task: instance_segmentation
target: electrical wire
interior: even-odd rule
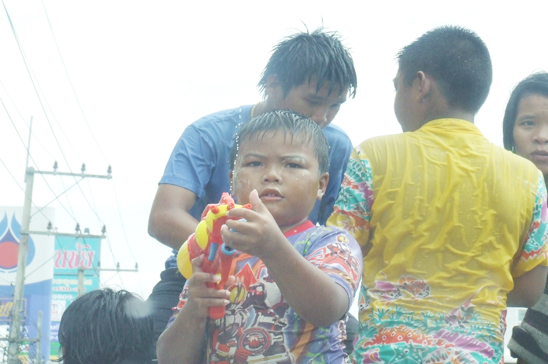
[[[63,57],[49,18],[47,10],[43,1],[42,4],[47,21],[59,56],[72,91],[81,113],[93,139],[106,162],[110,165],[106,156],[97,140],[90,125],[76,92],[71,78],[69,74]],[[116,192],[113,184],[117,208],[126,244],[133,259],[136,263],[136,260],[129,243],[123,222]],[[84,195],[84,197],[96,215],[99,221],[103,225],[105,225],[97,213],[97,208],[90,188],[90,194],[93,200],[93,207]],[[116,261],[109,239],[107,239],[109,247],[115,261]],[[141,286],[141,281],[139,278],[139,282]],[[142,285],[141,290],[142,292]]]
[[[37,83],[36,78],[31,71],[29,63],[26,57],[20,41],[6,6],[4,0],[2,0],[2,3],[13,34],[17,44],[24,63],[32,85],[47,122],[50,129],[64,161],[66,163],[70,173],[73,173],[71,169],[65,154],[62,148],[58,138],[54,130],[50,120],[44,106],[44,102],[38,91]]]
[[[9,112],[2,98],[0,96],[0,102],[4,108],[4,109],[14,128],[21,142],[25,148],[26,150],[26,144],[23,139],[14,123],[10,113]],[[74,214],[69,212],[64,205],[60,202],[61,206],[67,211],[72,218],[76,221]],[[55,193],[52,188],[47,181],[46,179],[45,181],[47,186],[53,194],[54,195],[56,194]],[[37,164],[34,159],[33,157],[29,152],[29,156],[33,164],[36,166]],[[23,191],[26,194],[25,190],[20,186],[19,186]],[[40,210],[35,204],[34,206],[40,211]],[[6,165],[4,164],[7,170],[8,169]]]
[[[8,173],[12,178],[16,184],[23,192],[26,197],[26,192],[25,190],[19,183],[8,167],[2,159],[1,157],[0,159],[0,163],[2,163],[7,171]],[[39,209],[39,207],[31,201],[32,205],[37,209]],[[47,220],[48,218],[44,213],[41,213]]]
[[[71,189],[83,180],[83,178],[82,178],[78,180],[74,183],[74,184],[67,188],[64,188],[63,192],[62,192],[58,195],[55,196],[53,200],[50,201],[44,205],[32,214],[31,213],[31,218],[41,211],[46,208],[52,203],[58,200],[59,200],[59,198],[65,194]]]
[[[120,206],[117,195],[115,185],[113,180],[112,184],[118,213],[123,232],[124,239],[129,250],[132,258],[133,258],[134,262],[137,263],[137,261],[134,256],[131,247],[127,238],[127,234],[125,228],[122,217]],[[140,294],[143,295],[143,291],[142,282],[139,271],[137,271],[138,277],[139,286],[141,291]]]
[[[67,77],[69,83],[72,91],[82,115],[90,133],[98,148],[106,162],[106,163],[110,165],[106,156],[96,138],[84,112],[83,108],[77,95],[74,86],[70,77],[63,57],[61,52],[56,38],[45,6],[43,0],[42,0],[42,4],[47,21],[57,50]]]
[[[8,20],[13,34],[24,62],[26,69],[36,94],[39,102],[42,108],[45,117],[51,130],[55,140],[65,161],[68,166],[68,162],[64,153],[61,147],[57,137],[53,129],[50,121],[44,108],[43,103],[36,86],[35,79],[33,76],[25,54],[20,42],[16,31],[12,22],[7,8],[5,4],[4,0],[1,0]],[[55,194],[47,182],[46,183],[55,196]],[[75,221],[77,219],[71,215]],[[32,158],[32,162],[36,164]],[[24,140],[22,145],[25,145]],[[3,101],[2,103],[5,107]],[[66,209],[66,208],[62,205]]]
[[[64,160],[67,164],[69,170],[72,173],[67,159],[49,118],[44,105],[47,105],[62,134],[68,139],[53,114],[53,112],[49,106],[31,69],[14,26],[12,22],[4,1],[2,0],[3,5],[12,31],[18,46],[33,87],[52,134]],[[61,60],[75,98],[89,130],[103,157],[108,164],[107,159],[96,138],[86,117],[81,104],[77,96],[71,79],[68,72],[52,27],[44,3],[42,2],[45,14]],[[77,186],[88,205],[101,223],[105,225],[97,212],[97,208],[93,199],[93,206],[90,202],[79,184],[81,180],[77,180],[75,175],[75,183],[67,189],[63,186],[65,191],[58,195],[53,191],[42,174],[42,176],[48,186],[56,198],[47,205],[54,201],[58,200],[61,205],[74,220],[77,221],[73,213],[69,212],[59,199],[59,197],[65,194],[72,186]],[[136,261],[128,241],[116,192],[114,187],[114,190],[118,212],[127,246],[134,261]],[[107,236],[107,243],[113,259],[117,261],[115,257],[110,240]],[[14,124],[16,130],[24,146],[25,144],[17,129]],[[123,286],[123,281],[119,271],[118,274]],[[68,200],[69,205],[72,211],[72,207]],[[142,284],[140,278],[138,283]],[[36,165],[35,161],[32,162]],[[91,193],[92,199],[93,193]],[[39,212],[43,214],[41,210]]]
[[[8,98],[12,105],[23,122],[27,128],[28,129],[30,129],[30,127],[25,120],[25,119],[11,97],[10,96],[6,88],[2,82],[0,80],[0,84],[5,91]],[[31,134],[46,153],[50,156],[52,160],[55,160],[55,158],[49,151],[41,142],[39,138],[35,135],[35,133],[30,130]],[[4,104],[4,108],[7,110],[6,106]],[[12,123],[13,125],[13,121],[12,119]]]

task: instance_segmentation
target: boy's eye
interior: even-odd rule
[[[527,121],[522,121],[522,122],[518,124],[521,126],[526,126],[526,127],[530,126],[534,126],[534,122],[530,120],[525,120]]]
[[[244,164],[244,167],[256,167],[261,166],[261,162],[257,161],[250,161],[252,162],[248,162]]]
[[[290,168],[303,168],[303,166],[297,163],[289,163],[286,165]]]

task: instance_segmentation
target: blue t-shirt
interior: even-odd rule
[[[206,205],[219,202],[222,193],[231,191],[228,175],[229,171],[229,157],[235,136],[241,126],[249,121],[252,105],[246,105],[238,108],[221,111],[201,118],[187,127],[178,141],[169,159],[162,178],[159,183],[176,185],[191,191],[197,196],[197,201],[189,212],[195,218],[199,220]],[[324,225],[331,213],[341,185],[348,160],[352,150],[352,144],[349,138],[343,130],[333,125],[329,125],[322,129],[330,145],[329,155],[330,161],[329,173],[330,177],[326,193],[321,201],[317,201],[309,217],[312,222]],[[166,268],[176,268],[176,259],[173,255],[166,263]]]
[[[230,274],[236,277],[235,283],[227,288],[231,293],[224,318],[216,320],[209,320],[206,329],[206,363],[325,363],[341,364],[347,362],[342,341],[347,337],[344,321],[340,320],[329,326],[319,327],[308,323],[289,306],[276,283],[270,276],[267,267],[259,258],[237,251],[232,262]],[[362,271],[362,256],[360,246],[348,232],[334,227],[315,226],[308,221],[284,234],[297,251],[311,263],[325,273],[347,292],[349,306],[357,290]],[[180,301],[167,326],[171,325],[188,298],[188,284],[186,284],[180,296]]]

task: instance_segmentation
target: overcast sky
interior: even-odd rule
[[[34,118],[29,164],[40,170],[51,170],[55,160],[59,165],[59,171],[78,172],[84,162],[89,173],[105,174],[108,165],[112,165],[113,180],[85,180],[51,205],[56,208],[55,226],[61,231],[72,232],[77,221],[95,233],[106,223],[109,239],[103,243],[103,267],[112,267],[117,260],[123,268],[132,268],[138,261],[140,273],[103,274],[103,284],[127,288],[147,297],[158,278],[170,250],[147,235],[148,216],[157,185],[172,149],[185,127],[201,116],[224,109],[257,102],[262,98],[255,88],[273,45],[296,30],[313,29],[323,24],[326,29],[339,31],[352,52],[358,74],[357,96],[345,104],[334,122],[348,132],[354,144],[373,136],[401,132],[393,113],[393,79],[397,69],[394,59],[399,49],[434,27],[449,24],[464,26],[478,32],[490,50],[494,68],[494,79],[489,98],[475,121],[488,140],[502,145],[501,123],[504,107],[513,86],[534,70],[548,70],[547,22],[548,0],[493,1],[294,1],[146,1],[4,0],[0,15],[0,205],[15,206],[23,204],[24,173],[29,119]],[[35,205],[42,206],[55,199],[52,190],[58,193],[75,183],[73,178],[36,177],[33,197]]]

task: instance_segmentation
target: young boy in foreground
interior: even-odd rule
[[[229,220],[222,229],[223,242],[238,251],[231,268],[231,277],[224,291],[206,288],[206,283],[218,281],[213,275],[200,271],[203,256],[193,259],[193,273],[181,295],[180,311],[158,341],[157,352],[159,363],[241,363],[245,362],[264,363],[344,363],[346,358],[341,341],[345,335],[344,318],[356,290],[361,272],[361,252],[355,240],[343,230],[313,225],[307,218],[316,201],[322,198],[328,182],[328,143],[319,126],[311,120],[288,111],[275,111],[260,115],[241,128],[234,144],[230,160],[230,178],[233,195],[239,204],[252,204],[252,209],[232,209],[228,215],[244,220]],[[226,306],[226,317],[218,320],[208,319],[208,306]]]

